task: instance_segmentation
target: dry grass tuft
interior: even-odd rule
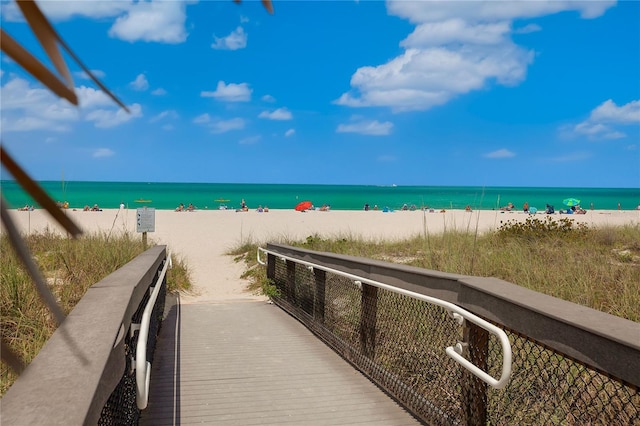
[[[110,238],[105,234],[86,235],[76,240],[66,238],[52,232],[46,232],[25,237],[25,241],[44,276],[50,284],[51,289],[64,312],[68,314],[83,296],[89,287],[130,261],[143,251],[143,246],[139,239],[127,234]],[[7,238],[4,234],[0,239],[0,310],[2,314],[0,323],[2,336],[14,351],[28,364],[44,345],[55,329],[55,322],[39,297],[30,279],[15,254]],[[188,271],[183,261],[173,257],[173,269],[169,270],[167,281],[169,291],[185,290],[190,287]],[[16,378],[12,371],[3,363],[0,370],[0,394],[4,394]]]

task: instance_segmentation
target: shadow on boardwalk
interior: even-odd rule
[[[407,425],[420,423],[366,378],[319,340],[302,325],[275,305],[252,301],[204,304],[174,305],[167,310],[153,364],[149,407],[142,412],[141,425],[211,423],[219,425],[276,425],[284,424],[331,425],[361,424],[374,425]]]

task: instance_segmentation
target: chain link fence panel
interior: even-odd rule
[[[512,376],[506,388],[499,390],[493,389],[458,364],[445,353],[445,348],[463,341],[467,359],[494,377],[499,377],[502,366],[502,352],[498,338],[471,324],[459,325],[444,308],[407,296],[359,282],[343,276],[274,256],[269,256],[272,279],[280,294],[273,301],[296,317],[337,352],[426,423],[438,425],[467,424],[598,425],[640,425],[640,393],[636,387],[600,372],[559,352],[493,322],[507,333],[513,351]]]

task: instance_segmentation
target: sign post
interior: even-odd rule
[[[137,232],[142,232],[142,240],[143,246],[146,251],[147,248],[147,232],[155,232],[155,208],[149,208],[145,207],[137,209]]]

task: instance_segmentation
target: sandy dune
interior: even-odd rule
[[[378,211],[312,211],[303,213],[290,210],[272,210],[266,213],[217,210],[206,210],[190,212],[178,212],[163,210],[155,210],[155,232],[149,234],[149,240],[161,244],[166,244],[171,252],[186,259],[197,294],[182,297],[183,304],[227,300],[253,299],[261,297],[245,292],[246,283],[239,278],[243,270],[243,264],[234,262],[232,257],[226,254],[229,250],[245,242],[264,243],[271,241],[280,242],[289,239],[302,239],[315,234],[331,237],[340,236],[358,237],[366,240],[397,239],[427,232],[432,234],[454,229],[484,232],[498,227],[509,220],[523,221],[529,216],[521,212],[505,212],[485,210],[469,212],[454,210],[443,212],[401,211],[389,213]],[[98,212],[90,212],[67,210],[67,214],[87,233],[97,232],[116,233],[127,231],[136,233],[136,209],[108,209]],[[565,217],[594,226],[640,224],[640,211],[611,211],[595,210],[583,215],[553,215],[557,219]],[[20,230],[25,233],[41,231],[47,228],[61,230],[44,210],[36,210],[31,212],[15,211],[10,212]],[[543,213],[535,217],[544,218]]]

